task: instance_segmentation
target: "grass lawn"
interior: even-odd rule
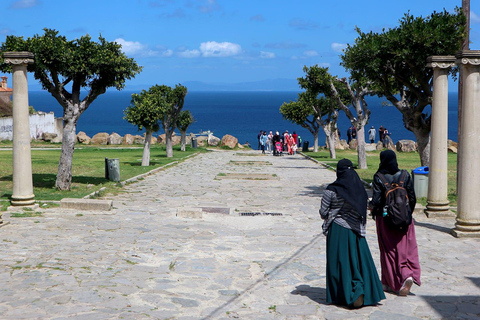
[[[79,198],[98,190],[103,187],[113,188],[118,187],[118,183],[112,182],[105,179],[105,158],[113,159],[118,158],[120,162],[120,177],[122,181],[175,161],[181,160],[194,153],[202,152],[206,149],[193,149],[188,147],[186,152],[180,151],[180,146],[174,146],[174,158],[167,158],[165,147],[156,145],[151,147],[150,167],[141,167],[143,148],[139,146],[120,148],[113,146],[90,146],[78,145],[75,150],[73,158],[71,191],[60,191],[55,189],[55,183],[60,155],[60,144],[32,144],[32,148],[42,147],[42,150],[32,149],[32,163],[34,193],[36,201],[47,200],[60,200],[64,198]],[[13,188],[12,175],[13,169],[12,150],[7,150],[9,143],[1,143],[0,154],[0,200],[5,205],[11,197]]]
[[[308,152],[307,155],[319,161],[327,164],[335,168],[338,161],[344,158],[351,160],[354,165],[357,166],[358,162],[356,151],[348,150],[336,150],[337,159],[330,159],[328,150],[326,149],[317,152]],[[457,202],[456,183],[457,175],[457,155],[449,152],[448,157],[448,197],[452,206],[455,206]],[[367,152],[367,161],[368,169],[358,169],[356,170],[361,179],[369,183],[373,182],[373,176],[377,170],[380,162],[380,151],[374,151],[372,152]],[[397,160],[400,168],[403,169],[408,170],[410,174],[413,169],[421,166],[419,154],[416,152],[407,153],[397,152]],[[426,198],[421,198],[417,200],[424,205],[426,204]]]

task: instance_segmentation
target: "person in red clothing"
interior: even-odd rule
[[[295,143],[296,144],[298,145],[298,136],[294,130],[292,135]]]

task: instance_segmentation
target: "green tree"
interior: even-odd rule
[[[378,33],[374,32],[365,33],[357,29],[359,35],[354,45],[348,45],[341,57],[343,66],[350,72],[353,79],[360,82],[369,81],[369,86],[378,96],[387,98],[402,114],[404,126],[415,134],[417,142],[422,165],[428,165],[430,154],[430,141],[429,136],[432,117],[425,112],[426,107],[431,104],[433,70],[426,67],[427,57],[437,55],[454,55],[461,47],[466,32],[465,27],[466,19],[458,7],[454,13],[442,12],[435,12],[426,17],[414,17],[408,13],[401,19],[398,27]]]
[[[149,91],[152,99],[152,103],[159,107],[161,114],[160,121],[165,132],[166,148],[167,157],[173,157],[173,151],[172,136],[174,131],[177,126],[177,121],[182,110],[187,92],[187,88],[179,84],[172,89],[171,87],[164,85],[156,85],[150,88]]]
[[[195,120],[188,109],[184,111],[181,111],[178,117],[177,122],[177,127],[181,133],[181,151],[185,151],[186,149],[186,133],[188,128],[191,124],[195,122]]]
[[[155,104],[150,92],[143,89],[140,94],[132,94],[130,106],[124,111],[124,119],[133,125],[137,126],[138,130],[142,130],[145,128],[146,131],[144,147],[141,166],[150,166],[150,147],[153,133],[158,131],[160,127],[159,121],[162,116],[162,110],[158,104]]]
[[[323,95],[328,98],[327,103],[323,102],[323,105],[319,105],[326,109],[317,111],[328,115],[331,110],[335,110],[338,118],[338,110],[342,110],[357,130],[357,155],[359,168],[363,169],[367,169],[364,127],[370,117],[370,112],[364,99],[365,95],[372,93],[358,82],[350,84],[346,78],[339,79],[335,76],[331,75],[328,68],[316,65],[311,67],[304,67],[305,77],[299,78],[299,82],[302,88],[306,89],[316,95]],[[334,142],[336,131],[336,121],[335,126],[325,131],[330,144]]]
[[[119,90],[123,89],[126,81],[132,78],[141,71],[141,67],[131,58],[127,57],[121,50],[121,45],[114,42],[109,42],[100,36],[98,42],[94,42],[88,34],[74,40],[68,40],[63,36],[58,35],[58,31],[51,29],[44,29],[44,34],[25,39],[17,36],[7,36],[6,40],[0,47],[0,52],[13,51],[28,51],[33,53],[35,62],[28,65],[27,70],[34,73],[34,77],[40,82],[43,88],[49,92],[63,108],[63,141],[56,182],[56,187],[61,190],[70,190],[72,178],[72,164],[76,135],[76,125],[80,116],[98,96],[106,92],[107,88],[113,87]],[[0,58],[0,71],[9,72],[11,67],[3,62],[3,54]],[[85,97],[81,98],[81,89],[87,90]]]
[[[318,136],[320,124],[317,120],[320,116],[312,106],[310,98],[305,92],[298,94],[299,98],[295,101],[291,101],[287,103],[282,104],[280,108],[280,113],[282,114],[283,118],[293,123],[297,124],[310,131],[314,137],[314,151],[317,152],[318,150]]]

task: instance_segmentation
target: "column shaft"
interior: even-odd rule
[[[462,109],[460,120],[460,129],[459,136],[461,137],[458,151],[457,178],[458,209],[455,227],[451,232],[458,237],[480,237],[480,208],[478,200],[480,187],[480,171],[478,167],[480,156],[480,148],[478,148],[478,138],[480,134],[480,50],[469,50],[461,52],[457,56],[457,63],[462,69],[463,84]]]
[[[32,62],[33,54],[26,52],[4,52],[5,62],[12,64],[13,72],[13,189],[11,203],[14,206],[22,206],[33,205],[35,201],[33,191],[32,168],[31,159],[30,136],[29,115],[27,73],[27,64]]]
[[[448,198],[448,152],[447,148],[448,134],[448,75],[450,68],[454,66],[454,56],[435,56],[429,58],[429,63],[427,66],[432,67],[434,72],[433,79],[432,123],[431,128],[430,154],[429,177],[426,214],[428,217],[437,216],[454,215],[450,210]]]

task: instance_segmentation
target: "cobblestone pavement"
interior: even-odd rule
[[[11,223],[1,228],[0,275],[0,319],[7,319],[338,319],[478,319],[480,315],[480,256],[478,239],[457,239],[448,234],[454,224],[454,218],[428,219],[422,214],[416,215],[416,228],[423,274],[421,287],[414,286],[411,295],[402,298],[389,293],[380,305],[353,310],[326,304],[325,277],[325,238],[321,233],[321,220],[318,214],[320,199],[325,186],[334,180],[335,173],[300,156],[261,156],[256,152],[217,151],[202,154],[125,187],[124,192],[106,197],[114,200],[114,210],[107,212],[83,212],[56,208],[43,210],[42,217],[16,218],[3,217]],[[376,264],[379,268],[378,247],[373,220],[368,220],[367,240]],[[202,218],[176,217],[181,208],[202,208]]]

